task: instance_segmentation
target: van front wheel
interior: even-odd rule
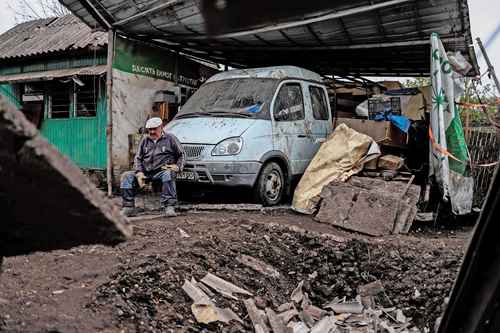
[[[270,162],[265,165],[262,169],[254,188],[254,192],[256,199],[260,202],[265,206],[270,206],[275,205],[279,203],[283,195],[285,187],[285,181],[281,167],[275,162]]]

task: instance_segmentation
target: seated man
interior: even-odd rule
[[[162,182],[162,191],[160,201],[163,208],[165,217],[171,217],[176,216],[174,207],[177,203],[177,198],[175,182],[175,174],[183,170],[185,158],[185,151],[177,138],[172,134],[163,132],[162,119],[156,117],[148,120],[146,124],[146,129],[148,133],[140,142],[134,161],[134,171],[125,172],[121,178],[121,190],[123,202],[123,214],[127,216],[132,216],[136,214],[135,205],[135,198],[137,186],[141,188],[145,185],[146,180],[153,181],[158,180]]]

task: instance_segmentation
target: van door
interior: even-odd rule
[[[273,128],[273,143],[274,149],[283,152],[289,160],[291,169],[291,174],[294,175],[303,173],[310,160],[311,139],[306,130],[306,120],[303,89],[300,81],[285,81],[280,84],[277,94],[274,97],[272,118]]]
[[[326,139],[333,129],[330,110],[325,87],[320,85],[308,84],[306,102],[306,109],[311,110],[311,112],[306,112],[306,120],[311,123],[309,126],[312,133],[313,141],[312,149],[315,154],[318,150],[322,141]]]

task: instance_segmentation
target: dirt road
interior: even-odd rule
[[[470,231],[441,234],[430,232],[382,238],[369,238],[349,233],[292,213],[251,213],[220,212],[216,213],[187,213],[170,220],[158,219],[134,221],[134,238],[115,247],[95,246],[84,246],[68,250],[6,258],[0,280],[0,331],[15,332],[251,332],[251,326],[242,302],[218,298],[218,305],[230,307],[244,319],[244,325],[197,324],[191,312],[191,301],[181,289],[185,279],[201,279],[207,272],[211,272],[261,297],[264,302],[275,307],[287,301],[291,292],[301,280],[305,280],[304,288],[309,294],[313,304],[323,304],[337,296],[350,298],[355,297],[357,286],[379,279],[383,282],[387,296],[380,300],[388,306],[396,305],[421,328],[432,327],[452,286]],[[280,271],[280,277],[269,277],[254,271],[236,260],[243,253],[264,261]]]

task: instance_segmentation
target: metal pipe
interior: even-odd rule
[[[93,4],[88,1],[90,0],[83,0],[81,3],[83,7],[87,9],[94,19],[105,28],[110,29],[111,27],[110,23],[105,19]],[[93,13],[94,15],[91,14]]]
[[[112,29],[108,31],[107,67],[106,87],[107,115],[106,141],[107,143],[107,193],[110,198],[112,196],[113,182],[113,157],[112,155],[113,151],[112,147],[113,139],[112,141],[113,131],[113,120],[112,99],[113,87],[112,68],[114,56],[115,38],[115,31]]]
[[[490,61],[485,49],[480,38],[479,37],[476,39],[479,47],[480,48],[486,63],[488,67],[488,71],[490,75],[493,79],[495,83],[497,89],[500,94],[500,84],[495,72],[494,68]]]
[[[131,22],[155,12],[174,5],[180,2],[179,0],[172,0],[167,2],[151,8],[142,12],[133,15],[129,17],[114,23],[113,24],[114,27],[123,25]]]
[[[400,42],[393,42],[371,43],[347,45],[335,45],[313,46],[307,46],[307,51],[345,50],[379,48],[403,47],[408,46],[429,45],[431,41],[427,40],[420,40]],[[227,51],[295,51],[304,50],[304,46],[230,46],[221,46],[217,49],[222,52]],[[463,41],[463,38],[443,38],[442,41],[446,43],[450,43]],[[214,46],[197,46],[196,50],[212,50]]]

